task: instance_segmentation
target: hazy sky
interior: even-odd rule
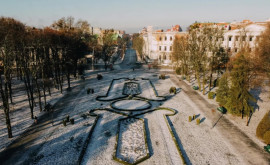
[[[48,26],[62,17],[72,16],[78,19],[80,18],[89,22],[92,26],[96,27],[122,29],[128,32],[137,32],[143,27],[150,25],[162,28],[177,24],[185,28],[192,23],[196,21],[205,22],[225,22],[240,21],[244,19],[249,19],[253,21],[264,21],[270,17],[270,0],[0,0],[0,16],[12,17],[17,19],[28,25],[40,27]]]

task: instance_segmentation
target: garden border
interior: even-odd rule
[[[118,128],[116,136],[115,150],[113,156],[113,160],[114,160],[125,165],[133,165],[143,162],[145,160],[150,158],[150,154],[149,153],[147,137],[146,133],[145,124],[145,120],[143,118],[139,118],[131,116],[128,116],[128,117],[120,119],[119,118],[118,124]],[[120,129],[120,125],[121,121],[128,119],[131,118],[133,118],[138,119],[143,121],[144,134],[146,150],[148,150],[147,154],[145,154],[147,155],[138,160],[133,163],[129,163],[125,161],[120,159],[117,157],[118,145]]]
[[[138,79],[134,78],[135,79],[126,78],[122,77],[124,78],[112,79],[112,80],[108,89],[106,95],[97,96],[96,99],[98,101],[103,101],[107,102],[109,101],[113,101],[126,98],[127,97],[129,96],[127,95],[117,98],[105,100],[100,100],[100,98],[108,97],[108,95],[112,87],[112,85],[115,80],[119,80],[123,79],[131,81],[138,81]],[[155,88],[155,87],[150,79],[146,78],[139,78],[142,80],[148,80],[153,89],[154,92],[156,97],[161,98],[163,99],[159,100],[149,99],[144,97],[138,96],[139,94],[133,96],[135,99],[135,97],[140,99],[144,99],[150,101],[165,101],[166,99],[166,97],[164,96],[159,96]],[[123,93],[124,87],[122,90],[122,95]]]
[[[120,111],[116,111],[112,109],[107,108],[95,109],[90,110],[90,116],[95,116],[93,117],[101,116],[94,113],[96,111],[101,111],[103,110],[111,112],[125,116],[128,118],[128,117],[132,117],[135,118],[141,115],[143,115],[147,113],[149,113],[160,110],[164,110],[172,112],[172,114],[167,114],[167,113],[163,115],[164,118],[168,128],[170,132],[175,145],[178,151],[179,155],[182,160],[183,164],[187,164],[187,161],[184,156],[175,136],[175,134],[171,127],[172,127],[169,123],[167,117],[171,116],[175,116],[173,115],[177,114],[177,111],[171,108],[165,107],[156,107],[158,108],[151,109],[147,111],[142,111],[144,112],[133,115],[127,114],[123,112]],[[117,132],[117,140],[118,138],[119,129]],[[127,164],[125,165],[129,165],[131,164]],[[141,162],[144,161],[143,159]],[[119,120],[121,120],[120,118]]]

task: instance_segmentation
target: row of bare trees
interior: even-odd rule
[[[270,37],[270,25],[268,24],[267,30],[261,35],[259,40],[256,41],[255,47],[252,51],[249,43],[244,40],[241,40],[237,43],[239,47],[239,52],[232,54],[232,52],[227,50],[222,47],[224,33],[223,29],[216,26],[209,25],[203,26],[195,23],[189,27],[188,34],[183,36],[176,36],[173,45],[173,59],[176,64],[178,72],[186,77],[189,82],[193,74],[200,90],[206,95],[206,86],[208,83],[209,91],[210,92],[213,86],[213,75],[215,72],[215,86],[218,80],[220,80],[219,84],[219,88],[217,91],[217,100],[221,106],[226,107],[229,112],[236,115],[247,116],[247,124],[248,126],[248,121],[253,112],[252,102],[256,101],[249,91],[252,87],[260,86],[265,78],[270,78],[270,57]],[[247,32],[243,29],[239,31],[240,35],[240,38],[246,38]]]
[[[208,77],[209,85],[209,91],[213,83],[213,73],[220,73],[221,70],[225,65],[228,61],[228,55],[222,47],[222,42],[223,30],[217,27],[216,28],[211,26],[199,27],[198,24],[195,24],[190,26],[188,35],[176,36],[173,45],[173,50],[172,54],[173,56],[173,60],[176,64],[178,71],[183,75],[190,81],[192,74],[194,74],[198,84],[200,90],[202,89],[205,95],[205,88]]]
[[[51,27],[47,27],[43,29],[38,29],[26,26],[22,23],[12,18],[0,17],[0,62],[1,66],[0,71],[0,90],[2,105],[4,111],[8,133],[8,137],[12,139],[12,133],[10,115],[10,103],[13,103],[12,97],[14,87],[12,85],[15,78],[24,83],[26,93],[27,93],[31,118],[34,119],[34,108],[37,101],[41,112],[43,105],[46,105],[46,95],[51,95],[51,87],[54,86],[62,92],[64,79],[66,79],[68,83],[68,89],[70,89],[70,76],[73,75],[75,77],[83,72],[79,59],[85,55],[89,51],[93,44],[97,44],[97,37],[87,33],[87,28],[89,28],[89,24],[85,21],[80,20],[75,24],[73,17],[63,18],[55,22]]]

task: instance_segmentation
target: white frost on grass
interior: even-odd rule
[[[250,120],[249,126],[246,126],[246,119],[241,119],[241,117],[232,115],[227,113],[224,117],[228,119],[235,125],[241,129],[244,133],[261,147],[265,146],[265,144],[256,137],[256,130],[259,123],[262,119],[265,114],[270,110],[269,107],[270,107],[269,94],[270,88],[266,85],[261,86],[263,87],[253,89],[249,92],[257,99],[255,110]],[[201,95],[203,97],[210,103],[216,105],[218,108],[218,102],[216,102],[216,98],[212,99],[208,99],[208,95],[203,95],[203,93],[199,91],[196,92]],[[193,75],[191,78],[191,83],[186,80],[184,80],[189,86],[198,85],[197,81]],[[216,92],[218,88],[219,87],[216,87],[211,89],[212,92]],[[215,78],[218,76],[214,73],[213,77]],[[206,90],[207,93],[209,90],[207,85]],[[177,77],[181,78],[181,75]]]
[[[127,118],[129,119],[125,119],[120,122],[120,126],[118,144],[117,148],[116,157],[124,161],[132,164],[141,159],[147,156],[148,150],[144,136],[145,136],[144,131],[144,121],[139,119],[131,118]]]
[[[148,102],[139,100],[120,100],[122,101],[118,101],[112,104],[113,107],[123,110],[141,110],[146,108],[150,106],[150,104]]]
[[[125,96],[122,92],[123,92],[124,82],[125,84],[125,79],[122,79],[118,80],[114,80],[111,86],[110,91],[108,88],[109,92],[108,90],[108,96],[106,97],[102,97],[100,98],[101,102],[103,99],[104,101],[108,100],[115,99]]]
[[[12,130],[13,138],[8,138],[7,131],[6,122],[5,118],[4,111],[0,110],[0,152],[2,152],[12,141],[18,137],[29,127],[33,124],[34,120],[32,118],[31,120],[31,115],[24,84],[23,82],[19,80],[13,79],[12,83],[13,85],[13,104],[10,104],[10,115]],[[64,95],[66,94],[67,83],[66,80],[63,86],[63,94],[61,94],[60,90],[54,89],[56,88],[51,88],[51,97],[46,91],[46,97],[47,103],[54,104]],[[38,102],[38,98],[35,98],[36,103],[34,109],[34,116],[38,117],[44,113],[45,112],[40,112]],[[79,80],[71,78],[71,87],[76,86],[79,84]],[[2,102],[0,102],[0,106],[2,107]],[[43,109],[45,105],[43,104]],[[43,97],[42,100],[43,102]]]
[[[142,93],[139,95],[137,96],[143,97],[147,99],[154,100],[161,100],[164,98],[158,97],[156,95],[154,89],[150,83],[150,81],[148,80],[140,80],[139,82],[140,84]]]

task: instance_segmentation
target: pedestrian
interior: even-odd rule
[[[34,123],[37,124],[38,122],[36,115],[34,118]]]

